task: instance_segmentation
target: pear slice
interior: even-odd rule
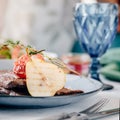
[[[43,61],[42,63],[39,59],[35,58],[32,58],[32,61],[29,61],[26,65],[26,78],[27,76],[26,82],[28,90],[31,96],[36,96],[34,97],[41,96],[54,96],[57,91],[61,89],[65,86],[66,78],[65,74],[63,70],[57,66],[53,64],[45,62]]]

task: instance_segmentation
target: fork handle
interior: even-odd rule
[[[80,73],[72,69],[67,67],[68,70],[73,73],[80,76]]]
[[[119,114],[120,113],[119,108],[115,108],[117,109],[113,109],[100,112],[96,113],[90,113],[86,114],[74,112],[70,113],[64,113],[59,115],[48,117],[50,118],[46,119],[47,120],[49,119],[50,120],[97,120],[95,119],[106,117],[112,115]]]
[[[87,115],[82,113],[78,114],[77,112],[74,112],[69,114],[63,113],[63,114],[50,117],[49,116],[49,120],[89,120]]]

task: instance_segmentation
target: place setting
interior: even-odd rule
[[[102,90],[103,84],[91,78],[84,77],[79,75],[81,74],[77,72],[70,68],[68,68],[66,64],[61,60],[51,53],[46,52],[42,51],[36,51],[32,48],[31,48],[24,46],[27,50],[27,54],[28,55],[24,54],[17,60],[9,60],[4,62],[2,59],[0,67],[2,69],[0,73],[0,94],[1,92],[0,99],[0,104],[3,105],[7,106],[30,107],[41,107],[41,108],[61,106],[62,105],[66,105],[80,101],[96,94],[100,91]],[[75,74],[67,74],[66,69],[73,72]],[[7,46],[11,46],[10,41],[6,41],[9,43]],[[28,64],[25,65],[25,61],[28,61]],[[31,55],[32,52],[38,54],[33,54]],[[23,46],[24,45],[19,44],[19,46]],[[40,85],[42,85],[42,89],[41,90]],[[25,72],[25,68],[26,66],[26,74]],[[4,68],[1,66],[5,65]],[[45,82],[42,81],[45,79]],[[52,82],[49,80],[53,80]]]
[[[115,82],[119,84],[120,78],[119,72],[120,70],[120,62],[119,58],[120,50],[119,48],[113,49],[108,50],[114,39],[116,35],[117,28],[118,22],[118,5],[110,3],[82,3],[77,3],[74,9],[74,17],[73,21],[75,32],[77,36],[81,46],[85,51],[86,53],[78,54],[80,53],[72,53],[64,54],[60,56],[55,53],[48,51],[44,50],[38,50],[33,47],[29,45],[25,45],[18,41],[7,40],[7,41],[0,45],[0,118],[7,120],[9,116],[10,118],[9,120],[20,119],[19,116],[26,120],[28,119],[41,120],[98,120],[96,119],[106,120],[107,117],[111,120],[109,117],[116,115],[118,118],[119,110],[119,99],[113,98],[109,95],[111,91],[117,88],[114,85],[104,82],[104,79],[108,79]],[[4,119],[3,115],[5,112],[9,113]],[[14,119],[10,116],[14,115]],[[119,92],[120,88],[116,91]],[[115,100],[117,102],[114,104]]]

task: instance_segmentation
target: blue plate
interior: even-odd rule
[[[69,74],[65,77],[67,77],[67,79],[65,87],[68,88],[76,90],[82,90],[85,92],[81,94],[82,93],[71,95],[60,96],[46,97],[40,97],[24,96],[0,96],[0,105],[14,106],[23,107],[54,107],[58,106],[65,105],[77,102],[79,101],[79,102],[98,93],[102,88],[103,85],[99,82],[93,79],[88,78],[84,77],[82,77],[75,75],[71,75]]]

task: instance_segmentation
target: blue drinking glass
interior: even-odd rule
[[[77,3],[75,7],[74,14],[74,25],[75,31],[82,48],[89,54],[92,59],[91,65],[90,68],[90,73],[91,77],[97,80],[101,81],[99,75],[98,70],[100,66],[99,58],[105,53],[110,46],[116,35],[118,22],[118,6],[117,4],[107,3],[85,3]]]

